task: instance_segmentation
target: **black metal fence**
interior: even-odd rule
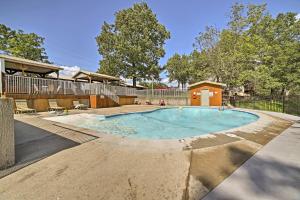
[[[291,95],[287,96],[259,96],[243,97],[233,96],[235,97],[230,97],[230,102],[233,106],[241,108],[245,108],[261,110],[272,111],[277,112],[281,112],[289,114],[296,115],[300,116],[300,95]]]

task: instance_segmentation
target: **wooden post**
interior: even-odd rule
[[[0,151],[0,170],[8,167],[14,165],[15,161],[15,150],[14,131],[14,119],[13,115],[14,115],[13,105],[14,103],[12,98],[7,98],[4,97],[0,98]]]
[[[3,96],[5,92],[5,63],[4,59],[0,59],[0,96]]]
[[[91,96],[92,92],[91,89],[92,89],[91,82],[92,84],[92,79],[89,75],[88,77],[89,79],[89,87],[90,91],[89,92]]]
[[[285,100],[286,102],[285,96],[285,92],[282,97],[282,113],[285,113]]]
[[[1,76],[0,81],[1,82],[0,84],[1,90],[0,88],[1,93],[0,91],[0,98],[1,96],[4,97],[6,96],[6,88],[5,77],[5,73],[1,72],[0,73],[1,74],[0,78]]]
[[[99,106],[100,96],[98,95],[90,95],[90,104],[91,108],[99,108]]]
[[[54,72],[56,73],[57,77],[58,80],[59,78],[59,71]]]

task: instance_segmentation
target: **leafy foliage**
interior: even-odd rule
[[[165,52],[163,46],[166,40],[170,38],[170,34],[163,25],[159,23],[155,15],[146,3],[138,3],[133,5],[133,7],[119,11],[115,14],[116,18],[114,24],[109,24],[105,22],[102,27],[100,35],[96,37],[96,40],[99,48],[99,52],[102,56],[102,60],[100,62],[100,67],[98,71],[104,73],[117,76],[122,76],[126,78],[132,78],[135,86],[137,80],[150,80],[153,78],[158,79],[161,70],[158,63],[159,59],[165,55]]]
[[[184,55],[175,54],[170,58],[165,66],[168,72],[169,80],[170,82],[175,81],[177,81],[179,86],[181,84],[183,88],[190,80],[191,67],[191,63],[189,57],[190,56]]]
[[[153,82],[140,82],[139,84],[148,88],[148,89],[152,89],[152,85],[153,87],[153,89],[164,89],[168,88],[168,85],[164,83],[157,81]]]
[[[300,86],[300,20],[296,20],[296,13],[280,13],[274,18],[268,13],[266,4],[258,5],[253,5],[233,4],[231,11],[230,20],[227,28],[220,31],[214,27],[210,26],[196,37],[194,45],[195,49],[189,56],[193,64],[184,69],[184,64],[169,66],[167,69],[171,77],[176,77],[186,71],[190,72],[185,76],[185,80],[192,82],[207,79],[226,83],[229,89],[241,86],[249,89],[254,94],[258,94],[283,93],[287,92],[298,93],[293,90],[299,90]],[[177,55],[178,59],[181,56]]]
[[[34,33],[28,33],[30,34],[25,33],[21,30],[13,30],[3,24],[0,24],[0,50],[7,54],[15,56],[32,60],[44,62],[49,62],[44,47],[43,49],[44,38],[41,37]]]

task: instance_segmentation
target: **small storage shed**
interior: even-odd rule
[[[189,88],[189,93],[191,100],[191,106],[221,106],[222,104],[222,94],[223,88],[227,85],[225,84],[216,82],[206,81],[202,81],[189,85],[188,90]]]

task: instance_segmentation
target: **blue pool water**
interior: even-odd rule
[[[219,111],[218,109],[204,108],[192,108],[186,107],[184,108],[180,108],[160,109],[155,111],[139,113],[135,113],[106,117],[104,121],[101,115],[94,120],[88,120],[79,124],[79,126],[99,131],[113,134],[117,134],[129,137],[137,138],[158,139],[178,139],[202,135],[223,130],[227,130],[233,128],[248,124],[257,120],[258,116],[249,113],[230,110]]]

